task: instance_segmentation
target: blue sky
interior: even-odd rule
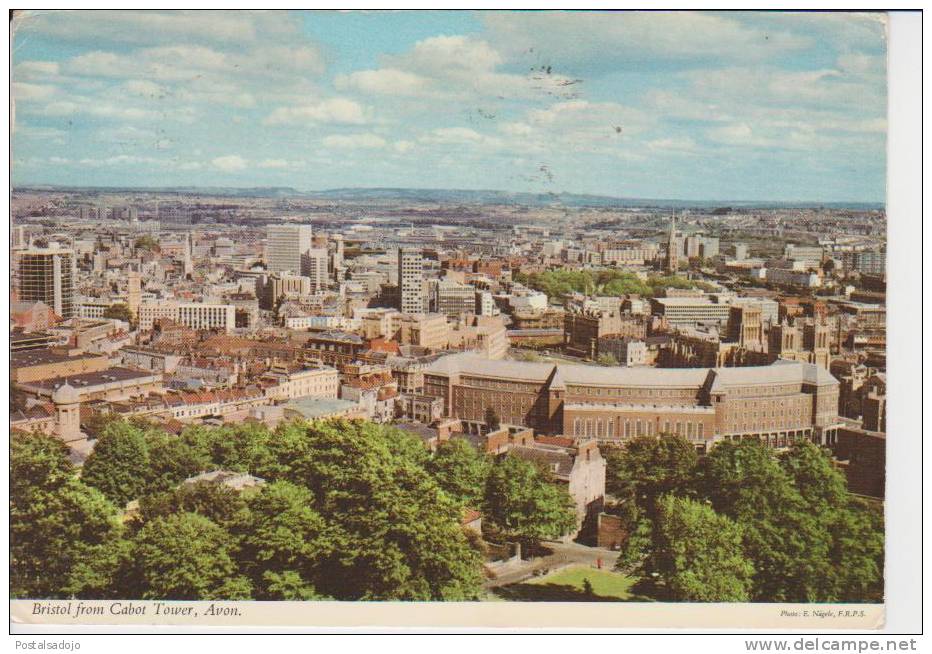
[[[824,13],[550,12],[35,12],[19,16],[14,26],[13,95],[15,103],[14,184],[290,186],[303,190],[343,187],[391,186],[589,193],[634,197],[723,200],[883,201],[885,194],[886,73],[885,23],[880,15]]]

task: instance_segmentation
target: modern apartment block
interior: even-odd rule
[[[19,273],[18,282],[19,301],[40,301],[51,307],[55,314],[66,320],[75,316],[74,296],[75,259],[73,250],[57,247],[27,249],[19,254]]]

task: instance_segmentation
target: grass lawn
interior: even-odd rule
[[[635,580],[625,575],[606,570],[600,570],[582,565],[569,567],[538,578],[534,578],[523,582],[495,589],[491,591],[503,599],[519,601],[643,601],[647,599],[636,595],[630,591]],[[584,591],[584,579],[588,579],[592,587],[592,595],[587,595]]]

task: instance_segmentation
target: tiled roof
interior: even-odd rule
[[[518,457],[525,460],[540,464],[558,478],[568,478],[572,470],[574,460],[570,451],[565,448],[549,445],[535,445],[531,446],[515,446],[509,451],[509,455]]]

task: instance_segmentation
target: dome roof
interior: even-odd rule
[[[80,400],[80,395],[77,389],[66,382],[66,383],[56,389],[52,394],[51,398],[54,404],[65,404],[78,403]]]

